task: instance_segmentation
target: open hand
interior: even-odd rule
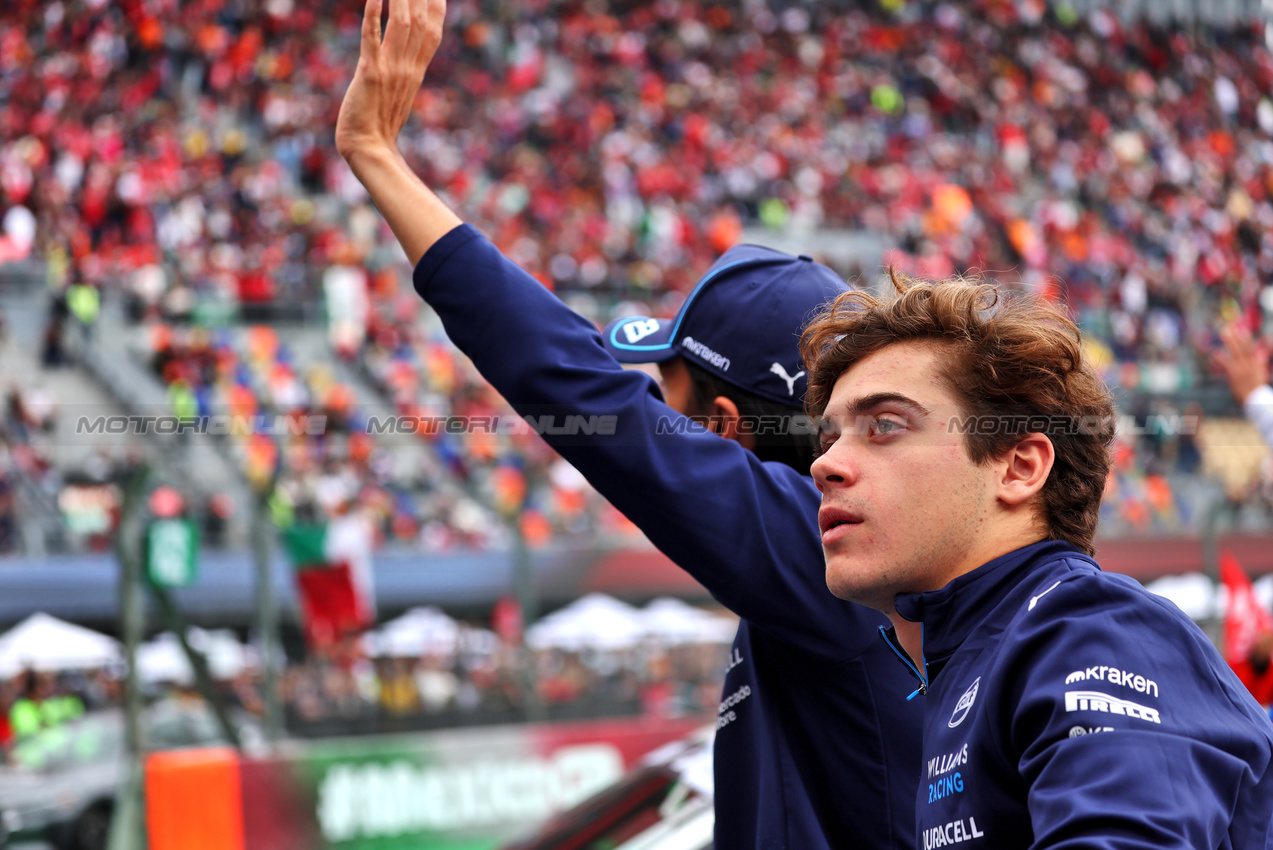
[[[335,134],[336,149],[348,161],[361,152],[397,152],[397,137],[407,120],[425,73],[440,43],[446,10],[445,0],[392,0],[382,42],[381,13],[384,0],[367,0],[362,24],[360,58],[352,81],[341,104]]]
[[[1216,354],[1214,360],[1224,371],[1236,400],[1241,405],[1250,393],[1260,386],[1269,382],[1270,373],[1268,359],[1268,352],[1257,346],[1249,333],[1234,326],[1229,326],[1220,333],[1226,349]]]

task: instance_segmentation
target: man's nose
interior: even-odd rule
[[[819,491],[825,493],[828,489],[853,483],[856,479],[857,475],[852,456],[853,452],[847,444],[850,441],[842,437],[827,448],[811,465],[811,473]]]

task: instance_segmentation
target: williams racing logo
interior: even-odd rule
[[[623,332],[629,344],[636,344],[646,337],[659,331],[659,322],[655,319],[639,319],[630,322],[622,326]]]
[[[960,697],[948,723],[949,728],[954,728],[960,725],[965,719],[972,707],[976,699],[979,687],[980,677],[978,677]]]

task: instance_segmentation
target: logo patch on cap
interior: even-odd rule
[[[803,370],[797,371],[795,375],[789,375],[783,365],[777,362],[773,362],[770,369],[771,373],[776,375],[784,381],[787,385],[789,396],[794,396],[794,383],[801,377],[807,373]]]
[[[629,344],[636,344],[641,340],[659,330],[659,321],[656,319],[639,319],[628,323],[622,327],[623,332]]]

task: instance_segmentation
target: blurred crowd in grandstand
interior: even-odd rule
[[[720,643],[665,646],[649,643],[624,650],[540,651],[533,654],[534,678],[527,676],[522,653],[502,644],[472,645],[460,651],[371,658],[353,640],[285,667],[279,690],[287,733],[298,736],[387,732],[544,719],[562,720],[612,716],[669,716],[708,715],[716,709],[728,645]],[[86,712],[123,705],[123,683],[118,670],[95,668],[62,672],[27,670],[0,684],[0,754],[13,743]],[[225,704],[261,719],[265,711],[259,667],[252,664],[214,682]],[[189,678],[152,680],[145,687],[147,701],[199,696]]]
[[[558,718],[613,715],[675,716],[713,713],[719,699],[721,673],[727,661],[728,647],[723,644],[694,644],[668,647],[649,645],[622,651],[541,651],[534,654],[535,672],[532,686],[518,652],[501,645],[488,652],[461,653],[457,656],[425,655],[420,657],[368,659],[357,653],[332,652],[307,658],[304,664],[288,668],[282,687],[289,727],[299,733],[334,728],[357,720],[361,729],[377,719],[382,729],[442,721],[458,725],[541,716]],[[245,680],[235,695],[259,698],[252,682]]]
[[[452,1],[448,34],[402,144],[411,165],[510,256],[598,323],[624,311],[670,316],[699,273],[753,225],[800,235],[824,229],[878,234],[882,261],[921,277],[976,273],[1068,303],[1087,334],[1087,347],[1133,418],[1120,441],[1103,517],[1105,533],[1196,531],[1205,502],[1216,494],[1267,522],[1273,473],[1206,484],[1199,407],[1167,400],[1216,379],[1210,360],[1223,322],[1263,328],[1273,303],[1273,99],[1273,62],[1260,27],[1158,30],[1035,0],[870,4],[668,0]],[[279,472],[276,512],[329,516],[355,503],[374,521],[380,540],[431,546],[500,544],[516,520],[532,545],[560,537],[633,532],[583,481],[532,435],[436,434],[411,439],[422,451],[409,455],[367,429],[368,410],[328,366],[300,361],[269,325],[301,304],[324,303],[333,358],[361,372],[395,414],[443,418],[508,412],[412,294],[404,258],[332,145],[335,112],[357,55],[359,1],[229,0],[9,0],[0,14],[0,260],[44,259],[53,296],[40,357],[49,368],[67,361],[65,334],[92,329],[103,297],[123,301],[179,417],[212,412],[326,415],[330,427],[320,435],[230,435],[245,476],[261,484]],[[39,480],[52,464],[38,437],[57,401],[14,392],[0,445],[0,550],[14,548],[14,468]],[[204,512],[213,531],[235,507],[213,499]],[[867,286],[876,268],[841,268]]]

